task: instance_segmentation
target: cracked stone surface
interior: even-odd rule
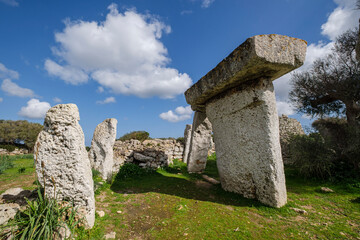
[[[79,207],[79,212],[84,215],[87,227],[92,229],[95,219],[95,207],[94,190],[90,163],[87,152],[85,148],[84,135],[81,127],[78,123],[80,119],[78,108],[75,104],[59,104],[49,109],[46,115],[44,123],[44,128],[40,133],[35,144],[35,152],[34,156],[37,175],[40,183],[45,189],[46,196],[60,200],[67,200],[74,201],[75,206]]]

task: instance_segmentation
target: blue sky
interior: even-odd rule
[[[177,137],[182,136],[186,124],[192,124],[192,112],[186,103],[183,92],[214,67],[235,48],[249,37],[259,34],[281,34],[306,40],[309,43],[306,62],[299,72],[308,69],[314,59],[324,56],[328,53],[336,37],[347,29],[356,27],[360,16],[359,11],[354,10],[355,0],[260,0],[246,1],[224,0],[138,0],[116,1],[99,0],[77,1],[50,1],[0,0],[0,119],[24,119],[34,122],[43,123],[43,118],[48,108],[60,103],[75,103],[79,108],[81,119],[80,123],[84,131],[87,145],[90,145],[93,132],[97,124],[110,117],[118,119],[118,137],[133,130],[147,130],[151,137]],[[296,118],[305,126],[311,121],[307,117],[295,113],[288,101],[290,74],[274,81],[279,114],[284,113]]]

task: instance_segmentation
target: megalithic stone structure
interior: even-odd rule
[[[192,127],[190,144],[189,151],[187,159],[187,166],[188,172],[195,173],[202,173],[205,169],[207,160],[208,152],[211,147],[212,135],[211,137],[212,130],[212,126],[210,122],[204,113],[196,111],[194,117]]]
[[[249,38],[213,69],[185,92],[186,99],[195,111],[204,112],[212,124],[216,148],[218,169],[222,186],[225,190],[242,194],[244,197],[257,199],[264,204],[275,207],[280,207],[286,204],[287,197],[279,137],[279,127],[275,96],[272,81],[302,65],[305,59],[307,43],[303,40],[280,35],[270,34],[272,35],[260,35]]]
[[[189,150],[191,142],[191,138],[192,126],[191,124],[187,124],[184,131],[184,146],[183,157],[183,161],[184,163],[188,163],[188,158]]]
[[[44,123],[44,128],[39,134],[35,146],[35,152],[34,156],[37,176],[40,183],[44,189],[47,197],[62,200],[73,201],[74,205],[78,208],[79,213],[84,216],[85,222],[87,228],[92,228],[95,221],[95,201],[92,175],[90,163],[85,146],[84,135],[81,127],[78,123],[80,119],[78,108],[75,104],[59,104],[49,109],[46,115]]]
[[[116,137],[117,121],[115,118],[108,118],[110,119],[105,119],[102,123],[98,124],[94,132],[89,153],[89,157],[92,168],[96,169],[100,172],[101,176],[104,180],[110,181],[113,173],[113,167],[114,163],[113,156],[113,148],[115,141]]]

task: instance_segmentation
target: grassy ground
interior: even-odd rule
[[[96,224],[94,228],[78,237],[84,239],[103,239],[104,235],[114,231],[117,239],[360,239],[360,184],[355,182],[337,184],[304,180],[296,177],[293,171],[287,169],[286,174],[288,197],[288,203],[285,207],[278,209],[271,208],[263,205],[254,200],[245,199],[238,195],[223,191],[219,185],[214,185],[206,181],[199,175],[187,173],[185,165],[179,165],[165,169],[160,169],[156,172],[129,180],[115,180],[112,185],[104,183],[96,193],[96,208],[106,213],[103,218],[96,216]],[[0,191],[5,190],[4,183],[14,186],[23,186],[22,175],[15,170],[22,164],[29,166],[24,174],[29,174],[28,178],[34,179],[33,171],[30,160],[19,160],[14,169],[10,169],[0,176]],[[218,179],[215,159],[209,159],[205,174]],[[335,193],[324,193],[320,192],[320,187],[330,187]],[[297,208],[307,211],[306,215],[298,213],[291,208]]]

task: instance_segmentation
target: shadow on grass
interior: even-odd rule
[[[111,190],[118,193],[139,193],[154,192],[181,197],[184,198],[202,201],[206,201],[235,206],[264,206],[264,205],[255,200],[245,198],[238,194],[227,192],[221,188],[220,184],[214,185],[206,181],[198,174],[189,174],[185,166],[176,166],[178,167],[166,168],[142,177],[123,180],[115,180],[111,186]],[[209,160],[204,174],[214,178],[218,178],[218,174],[215,160]]]

